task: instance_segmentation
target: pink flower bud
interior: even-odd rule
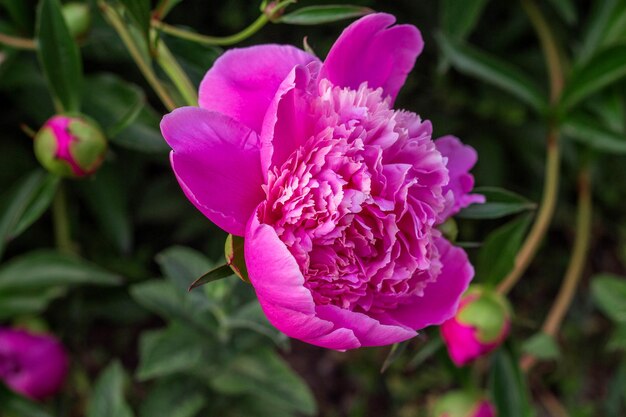
[[[470,288],[463,297],[458,310],[454,317],[444,322],[441,328],[441,333],[452,361],[458,366],[462,366],[490,352],[499,346],[509,334],[511,310],[505,298],[494,292],[475,286]]]
[[[485,398],[476,394],[463,391],[455,391],[442,396],[436,403],[434,409],[433,417],[495,417],[497,414],[494,406]]]
[[[100,128],[94,122],[83,117],[56,115],[49,119],[35,136],[35,154],[40,163],[50,172],[67,177],[83,177],[91,174],[97,170],[102,163],[107,147],[106,139]]]
[[[43,399],[57,392],[61,387],[67,374],[69,361],[66,353],[60,342],[51,335],[33,334],[24,330],[18,330],[0,327],[0,378],[8,387],[21,394],[35,400]]]

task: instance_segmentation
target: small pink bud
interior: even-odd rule
[[[69,361],[65,350],[59,341],[52,336],[43,334],[34,334],[26,331],[0,327],[0,378],[9,388],[23,395],[35,400],[43,399],[57,392],[61,387],[67,374]]]
[[[445,395],[438,400],[435,405],[433,411],[433,417],[496,417],[496,411],[494,406],[484,397],[473,393],[462,391],[455,391]]]
[[[506,339],[510,329],[511,310],[508,303],[504,297],[492,291],[473,285],[464,295],[455,316],[442,324],[441,333],[451,359],[459,367],[465,365],[473,360],[494,350]]]
[[[101,166],[107,147],[107,143],[104,135],[96,123],[84,117],[56,115],[48,120],[36,135],[34,144],[36,157],[47,170],[58,175],[68,177],[83,177],[93,173]]]

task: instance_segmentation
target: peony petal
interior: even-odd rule
[[[295,47],[284,45],[274,45],[270,44],[229,50],[219,58],[205,76],[200,86],[199,93],[199,103],[201,107],[225,114],[239,121],[259,134],[267,108],[274,97],[277,89],[283,80],[296,65],[305,65],[310,62],[318,60],[317,58]]]
[[[469,194],[474,186],[474,177],[469,172],[475,164],[477,160],[477,153],[471,146],[465,145],[456,137],[449,135],[440,138],[435,141],[437,149],[447,160],[447,167],[450,179],[448,185],[444,187],[443,192],[446,197],[446,207],[439,217],[440,222],[457,213],[463,208],[475,203],[485,203],[485,197],[478,194]]]
[[[435,242],[438,248],[442,265],[442,270],[436,281],[427,285],[422,297],[416,297],[413,303],[403,304],[389,314],[399,322],[413,329],[418,330],[430,325],[439,325],[455,314],[461,297],[467,288],[474,274],[474,270],[468,259],[467,255],[463,249],[454,246],[444,238],[438,238]]]
[[[305,141],[310,135],[306,133],[309,128],[307,121],[310,117],[308,113],[308,102],[305,97],[311,80],[311,70],[317,72],[320,64],[312,63],[308,67],[298,66],[294,67],[280,85],[275,96],[269,106],[263,122],[260,136],[261,146],[261,160],[264,173],[272,166],[281,166],[297,147],[303,144],[299,141]]]
[[[320,74],[320,78],[327,78],[335,85],[357,89],[362,82],[367,82],[369,87],[374,88],[380,87],[394,100],[405,81],[423,47],[423,41],[419,30],[411,25],[400,25],[389,27],[395,23],[395,19],[392,15],[381,13],[366,16],[358,20],[345,29],[331,49],[325,61]]]
[[[161,123],[161,131],[167,142],[172,147],[171,162],[179,183],[189,200],[207,217],[221,228],[232,234],[243,236],[245,232],[245,227],[255,208],[264,197],[262,188],[263,180],[260,165],[259,146],[257,134],[238,122],[226,116],[200,108],[186,107],[175,110],[164,117]]]
[[[393,325],[383,324],[379,321],[362,313],[352,311],[340,308],[334,305],[316,306],[316,312],[320,318],[330,321],[339,327],[350,329],[363,347],[368,346],[381,346],[400,342],[416,336],[416,331],[401,325]]]
[[[317,316],[313,299],[308,289],[304,287],[304,279],[296,261],[271,226],[259,223],[257,215],[253,215],[250,221],[246,232],[244,252],[250,280],[255,289],[261,306],[269,321],[278,329],[289,336],[310,343],[329,348],[341,350],[359,347],[359,343],[353,333],[344,329],[336,329],[334,324]]]

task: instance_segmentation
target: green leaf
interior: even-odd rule
[[[287,337],[270,324],[262,310],[260,305],[257,300],[252,300],[246,304],[237,306],[235,310],[231,312],[225,320],[225,324],[229,329],[234,330],[241,329],[247,331],[252,331],[267,337],[271,339],[276,345],[283,348],[287,348],[289,342]]]
[[[212,282],[228,277],[232,276],[234,273],[230,266],[226,264],[219,266],[214,268],[205,273],[191,283],[188,289],[190,291],[198,287],[206,284]]]
[[[607,345],[607,349],[611,351],[626,351],[626,323],[618,323],[612,333]]]
[[[145,95],[142,89],[135,85],[127,82],[112,74],[107,73],[86,78],[86,91],[83,97],[83,107],[84,113],[92,117],[104,128],[107,137],[111,138],[116,136],[135,121],[145,106]]]
[[[37,12],[37,22],[36,39],[39,60],[47,79],[50,90],[54,93],[57,102],[65,112],[80,112],[80,104],[82,81],[82,65],[78,47],[71,35],[62,14],[59,0],[41,0]]]
[[[4,293],[0,294],[0,320],[8,319],[13,317],[36,314],[43,312],[47,307],[51,301],[64,295],[67,290],[63,287],[52,287],[50,288],[42,288],[32,292],[24,294],[18,293]]]
[[[150,0],[119,0],[125,6],[133,20],[138,26],[142,34],[147,41],[149,33],[151,13],[150,6]]]
[[[6,413],[7,417],[13,416],[18,417],[53,417],[53,414],[50,413],[38,404],[35,403],[28,400],[22,396],[15,393],[5,386],[1,380],[0,382],[0,411]]]
[[[120,277],[82,259],[50,250],[40,250],[27,253],[6,263],[0,270],[0,292],[13,292],[38,291],[48,287],[85,284],[98,285],[116,285],[120,283]]]
[[[132,417],[133,413],[130,407],[127,403],[124,397],[124,388],[126,376],[122,366],[117,360],[108,366],[99,377],[95,384],[94,391],[92,392],[87,410],[87,417]]]
[[[571,117],[567,118],[562,127],[562,131],[565,137],[572,139],[584,145],[601,152],[606,152],[616,154],[626,154],[626,135],[616,132],[605,127],[590,117],[584,114],[576,114]]]
[[[410,343],[410,340],[402,342],[393,344],[381,368],[381,373],[383,373],[396,361],[400,358]]]
[[[575,6],[571,0],[550,0],[551,5],[558,14],[567,24],[572,25],[576,23],[577,19],[577,14]]]
[[[308,415],[315,415],[317,407],[313,396],[305,382],[297,375],[289,367],[274,351],[267,349],[260,349],[253,354],[239,356],[227,363],[223,369],[211,375],[211,385],[217,392],[231,395],[248,393],[259,398],[259,401],[267,400],[276,402],[288,409]]]
[[[7,243],[22,233],[44,213],[50,205],[59,184],[59,178],[40,170],[36,170],[18,182],[13,188],[3,195],[0,205],[0,258]]]
[[[509,353],[501,349],[493,355],[491,370],[489,377],[489,385],[495,405],[498,411],[498,415],[510,417],[529,417],[531,414],[531,407],[528,400],[528,390],[522,375],[516,361]]]
[[[183,292],[170,282],[162,280],[153,280],[148,282],[135,285],[130,288],[131,296],[141,305],[150,311],[168,320],[176,320],[191,326],[205,334],[213,336],[216,330],[216,325],[214,317],[208,313],[211,305],[200,306],[190,295]]]
[[[457,216],[461,218],[472,219],[496,219],[528,210],[532,210],[536,208],[536,204],[530,201],[524,197],[510,191],[495,187],[481,187],[474,189],[474,193],[486,196],[486,203],[482,204],[474,204],[462,210]]]
[[[21,32],[28,33],[32,30],[31,10],[32,10],[28,2],[23,0],[1,0],[0,2],[4,7],[7,10],[8,14],[17,27],[19,28]]]
[[[204,408],[207,403],[208,399],[206,392],[195,383],[188,378],[172,379],[160,379],[157,384],[151,389],[146,398],[142,401],[139,413],[140,417],[194,417]]]
[[[547,100],[545,96],[532,80],[525,75],[521,70],[502,60],[479,50],[461,41],[453,39],[443,34],[438,34],[437,39],[443,53],[450,61],[455,68],[462,73],[475,77],[483,81],[496,86],[512,94],[539,112],[543,112],[547,107]]]
[[[621,0],[605,0],[593,3],[594,7],[588,22],[583,39],[583,43],[577,57],[579,62],[584,62],[591,58],[595,52],[599,50],[612,17],[616,15],[617,8]]]
[[[158,18],[162,20],[163,20],[166,15],[177,5],[183,1],[184,0],[160,0],[155,10],[159,11],[159,15]]]
[[[195,330],[179,325],[172,325],[164,330],[151,331],[143,333],[140,340],[140,362],[137,372],[137,378],[142,381],[153,378],[161,377],[194,368],[203,364],[207,360],[203,356],[203,348],[207,345],[205,339],[201,338]]]
[[[498,283],[510,272],[514,265],[516,255],[520,247],[531,219],[531,216],[527,215],[518,218],[497,229],[488,236],[479,252],[476,267],[476,276],[479,282],[494,285]]]
[[[542,360],[557,359],[560,355],[560,350],[558,345],[552,336],[542,332],[540,332],[532,336],[523,343],[522,348],[523,352]]]
[[[372,13],[374,11],[366,7],[346,5],[323,5],[319,6],[310,6],[301,8],[280,17],[277,22],[298,25],[315,25],[333,22],[348,19],[359,17]]]
[[[124,172],[111,166],[105,166],[96,173],[96,175],[80,184],[82,193],[88,207],[98,223],[102,232],[116,247],[122,253],[130,253],[132,246],[132,225],[128,204],[128,196],[124,186]]]
[[[457,0],[440,0],[441,26],[445,34],[453,38],[464,39],[470,34],[479,19],[488,0],[467,0],[461,2]]]
[[[592,278],[591,287],[592,296],[599,309],[610,318],[616,322],[621,323],[626,323],[626,278],[609,274],[601,274]]]
[[[115,136],[110,138],[111,142],[125,148],[149,154],[166,154],[171,149],[164,140],[163,137],[157,129],[150,125],[139,121],[135,121]]]
[[[414,370],[444,347],[443,341],[438,335],[431,338],[422,346],[419,349],[415,355],[408,364],[407,367],[408,370]]]
[[[626,45],[619,45],[604,50],[594,56],[586,63],[573,69],[570,79],[564,89],[560,103],[561,109],[567,111],[591,95],[621,79],[626,76]]]

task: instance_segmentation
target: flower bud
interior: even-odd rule
[[[72,2],[63,5],[62,9],[62,13],[70,33],[74,39],[79,39],[84,38],[87,34],[91,26],[91,15],[89,5],[85,3]]]
[[[435,405],[433,411],[433,417],[496,417],[496,412],[495,407],[484,397],[469,392],[461,391],[455,391],[445,395],[438,400]]]
[[[26,331],[0,327],[0,378],[9,388],[27,397],[37,400],[45,398],[57,392],[61,387],[67,374],[69,362],[65,349],[57,339],[49,335],[31,333]]]
[[[504,297],[492,291],[473,285],[465,294],[461,300],[459,307],[455,316],[442,324],[441,333],[452,361],[458,366],[462,366],[481,356],[490,352],[500,345],[508,335],[510,324],[511,310],[508,303]]]
[[[107,147],[107,143],[104,135],[96,123],[81,116],[70,116],[56,115],[48,120],[36,135],[34,144],[36,157],[46,169],[55,174],[67,177],[83,177],[91,174],[97,170],[102,163]]]

